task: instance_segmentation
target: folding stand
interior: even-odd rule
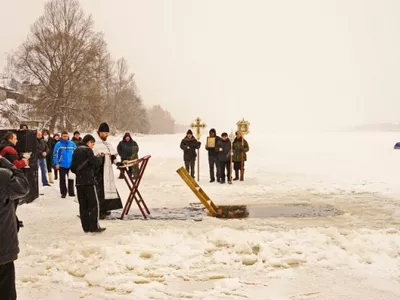
[[[147,155],[128,164],[117,167],[123,172],[124,179],[130,191],[130,193],[126,202],[120,219],[123,220],[124,216],[128,214],[132,204],[133,200],[135,200],[144,218],[147,219],[147,215],[151,214],[147,207],[145,202],[138,189],[145,170],[148,162],[151,156]],[[139,170],[136,178],[132,178],[132,174],[129,172],[129,168],[134,167],[132,166],[139,165]]]

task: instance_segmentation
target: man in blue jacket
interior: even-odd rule
[[[60,140],[55,146],[53,152],[53,164],[56,170],[59,170],[59,183],[61,195],[62,198],[65,198],[68,191],[69,196],[73,197],[75,196],[74,187],[74,179],[68,179],[68,190],[66,184],[66,177],[68,177],[70,168],[71,166],[73,153],[76,148],[76,144],[69,140],[68,132],[63,131]]]

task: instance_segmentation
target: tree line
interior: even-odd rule
[[[107,49],[107,45],[102,33],[95,31],[92,17],[85,14],[78,0],[52,0],[45,3],[43,15],[32,25],[28,36],[9,61],[8,68],[12,65],[13,71],[24,84],[24,94],[28,98],[32,108],[31,117],[41,121],[44,127],[48,128],[51,132],[62,129],[72,131],[76,129],[85,130],[92,130],[102,122],[110,123],[115,131],[129,131],[141,133],[174,133],[175,121],[169,112],[158,106],[147,109],[137,87],[134,77],[125,58],[113,59]]]

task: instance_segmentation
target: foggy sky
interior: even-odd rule
[[[219,131],[234,129],[236,121],[243,118],[250,120],[252,132],[303,129],[316,129],[347,126],[363,123],[400,121],[400,90],[398,86],[400,81],[400,1],[396,0],[250,0],[169,0],[121,0],[115,1],[81,0],[85,11],[93,15],[97,30],[104,32],[110,51],[114,57],[124,56],[135,74],[138,86],[147,105],[160,104],[170,112],[179,123],[189,124],[198,115],[211,127],[217,127]],[[1,0],[0,37],[0,70],[4,68],[3,54],[17,48],[27,35],[31,23],[42,14],[44,0]]]

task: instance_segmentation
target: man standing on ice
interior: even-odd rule
[[[96,190],[94,173],[97,167],[101,164],[102,160],[100,157],[96,157],[92,150],[95,144],[95,139],[92,135],[88,134],[83,139],[81,143],[78,143],[78,148],[74,151],[71,166],[71,170],[76,176],[76,185],[79,204],[80,217],[83,230],[86,233],[90,232],[95,233],[103,232],[106,228],[101,228],[98,222],[99,216],[99,203]]]
[[[100,166],[95,173],[97,192],[100,204],[100,219],[104,219],[108,214],[109,216],[111,210],[121,209],[123,206],[121,200],[115,185],[115,179],[113,169],[113,165],[118,154],[112,145],[107,140],[110,131],[107,123],[101,123],[97,132],[98,138],[93,149],[94,153],[102,157],[102,161]]]
[[[17,258],[20,250],[18,237],[19,223],[15,213],[16,207],[14,202],[21,198],[26,196],[29,192],[29,183],[21,170],[18,169],[6,159],[0,156],[0,242],[0,299],[15,300],[17,296],[15,284],[15,269],[14,262]]]
[[[213,147],[209,147],[207,142],[205,146],[205,147],[208,152],[209,171],[210,173],[210,183],[215,182],[215,175],[214,166],[216,170],[216,174],[217,182],[220,182],[221,173],[220,168],[220,163],[218,160],[218,153],[216,150],[215,146]],[[220,139],[221,138],[216,135],[216,131],[213,127],[209,132],[209,137],[215,139],[215,145]]]
[[[59,184],[61,196],[63,198],[65,198],[67,193],[68,193],[70,197],[75,197],[74,184],[74,180],[69,177],[69,172],[72,160],[72,155],[76,148],[76,146],[73,142],[69,140],[69,136],[68,132],[64,131],[61,136],[61,140],[56,144],[53,150],[53,164],[55,167],[55,169],[59,171],[60,178],[59,179]],[[66,176],[68,179],[68,189],[66,183]]]

